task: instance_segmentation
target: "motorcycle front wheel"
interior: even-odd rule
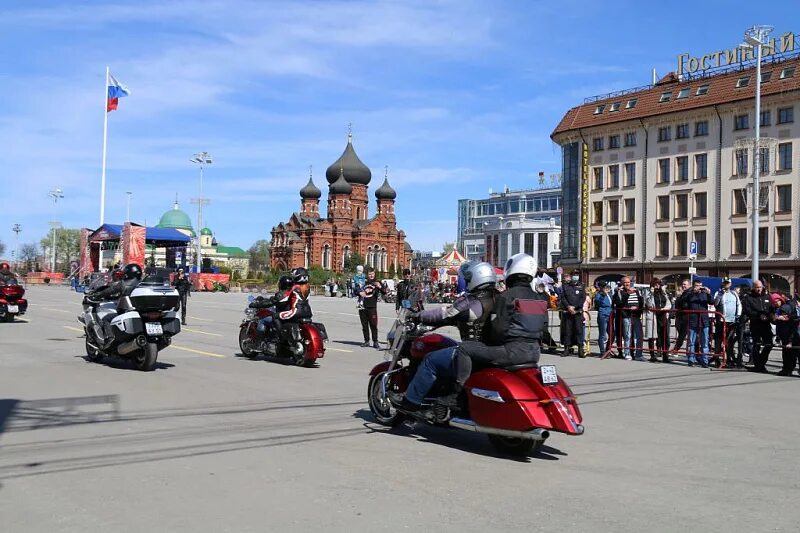
[[[496,450],[504,454],[519,457],[526,457],[537,454],[542,448],[544,441],[535,441],[535,440],[501,436],[489,434],[488,437]]]
[[[393,407],[388,397],[382,397],[381,384],[385,371],[370,378],[368,386],[368,405],[373,416],[378,423],[385,426],[393,427],[401,423],[404,416]]]
[[[239,344],[240,350],[242,354],[248,357],[253,357],[258,354],[257,350],[252,348],[253,341],[249,336],[247,328],[240,328],[239,339]]]
[[[143,348],[135,352],[134,362],[137,370],[144,371],[150,371],[154,370],[156,364],[158,353],[158,348],[156,343],[148,342]]]

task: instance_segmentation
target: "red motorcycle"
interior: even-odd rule
[[[427,423],[487,434],[490,441],[502,453],[525,456],[537,453],[553,431],[577,436],[585,433],[576,399],[569,386],[557,374],[555,366],[532,363],[479,369],[470,376],[460,392],[456,393],[454,383],[437,381],[420,408],[419,412],[412,415],[397,410],[391,401],[398,403],[426,355],[436,350],[458,345],[452,338],[430,332],[435,329],[406,320],[407,311],[401,308],[398,318],[389,334],[391,360],[380,363],[371,370],[368,388],[368,403],[373,416],[381,425],[394,426],[411,416]]]
[[[247,307],[245,311],[245,318],[240,325],[239,344],[242,354],[248,357],[255,357],[262,353],[269,356],[288,359],[298,366],[312,367],[318,359],[324,357],[325,347],[328,337],[324,325],[307,319],[302,319],[298,322],[283,323],[279,332],[274,325],[268,328],[266,337],[257,332],[258,320],[273,315],[269,308],[254,309]]]
[[[0,282],[0,320],[7,322],[14,322],[16,315],[22,315],[26,313],[28,304],[27,300],[23,297],[26,290],[15,281],[4,282]]]

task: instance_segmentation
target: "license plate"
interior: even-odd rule
[[[542,383],[546,385],[550,385],[558,383],[558,377],[555,365],[545,365],[540,367],[540,372]]]
[[[7,312],[10,313],[17,313],[19,312],[19,308],[18,305],[7,305]]]
[[[163,335],[163,329],[161,323],[145,323],[146,333],[149,335]]]

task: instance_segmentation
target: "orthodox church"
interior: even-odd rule
[[[356,252],[365,258],[365,264],[382,273],[397,272],[410,265],[412,249],[405,240],[405,233],[396,227],[395,208],[396,192],[390,186],[386,174],[382,185],[375,191],[376,213],[370,218],[368,189],[372,176],[370,169],[359,159],[353,147],[352,134],[349,134],[346,148],[340,157],[326,169],[328,188],[326,216],[321,216],[320,205],[322,191],[314,184],[312,176],[300,192],[300,211],[293,213],[287,222],[282,222],[271,229],[271,267],[280,270],[302,267],[320,266],[334,272],[341,272],[346,258]]]

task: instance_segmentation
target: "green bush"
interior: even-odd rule
[[[314,266],[308,269],[309,273],[309,283],[313,285],[321,285],[326,283],[331,276],[331,272],[324,269],[320,266]]]

